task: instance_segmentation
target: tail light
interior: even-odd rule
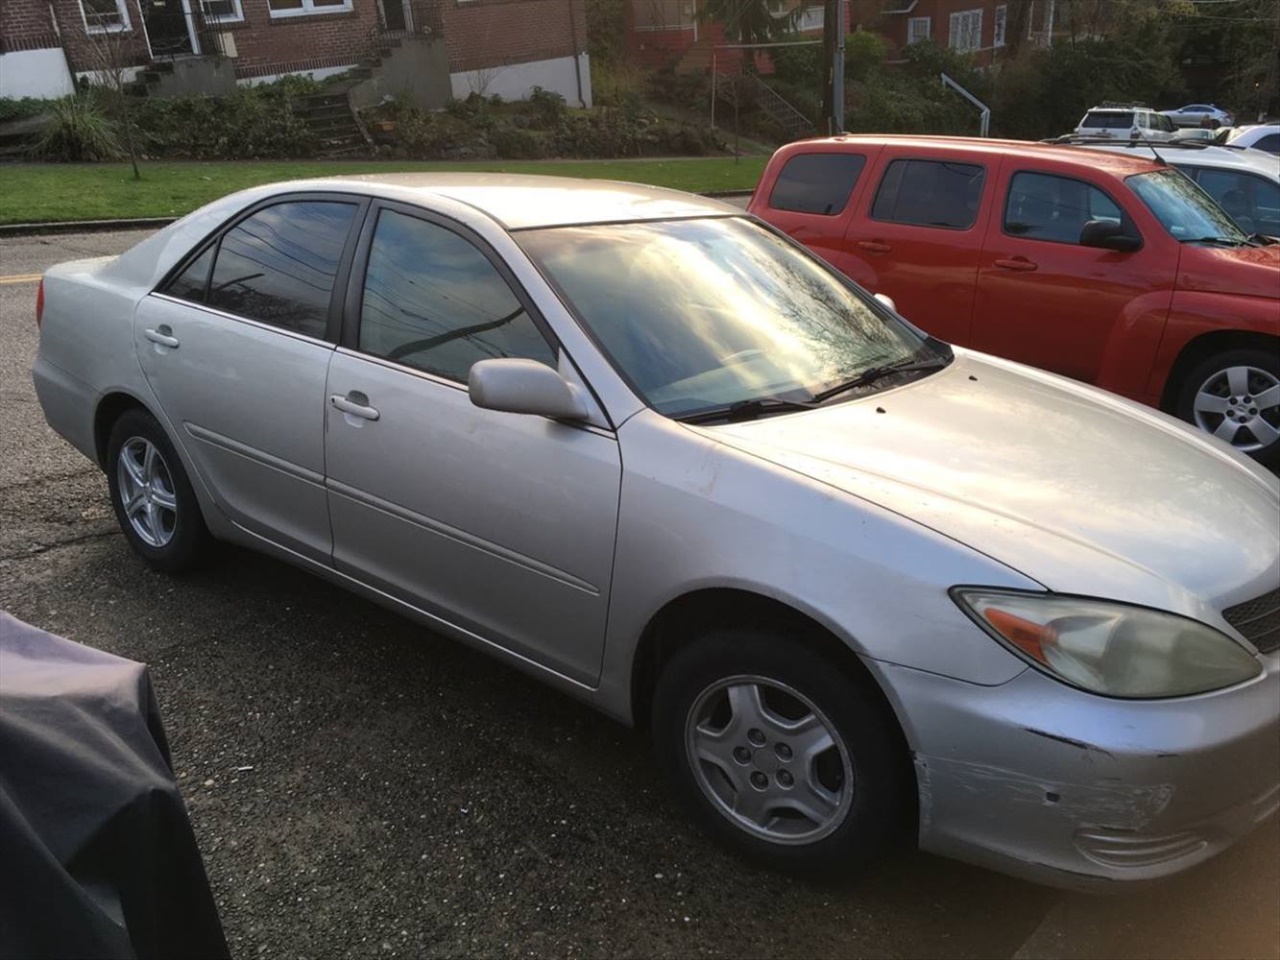
[[[44,307],[44,285],[42,276],[37,289],[36,304],[36,320],[38,329],[41,325]]]

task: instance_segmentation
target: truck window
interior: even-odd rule
[[[882,179],[872,207],[871,216],[874,220],[962,230],[971,228],[976,220],[985,178],[985,168],[979,165],[942,161],[905,159],[891,161]]]
[[[1005,206],[1003,228],[1006,234],[1028,239],[1077,244],[1084,224],[1091,220],[1109,220],[1119,223],[1122,218],[1120,209],[1103,191],[1089,184],[1071,178],[1021,171],[1012,177]]]
[[[778,210],[833,216],[842,212],[867,160],[864,155],[847,153],[797,154],[788,160],[779,174],[769,198],[769,206]]]

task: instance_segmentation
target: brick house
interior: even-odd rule
[[[584,0],[146,0],[4,0],[0,5],[0,96],[60,96],[73,90],[73,78],[95,74],[105,53],[140,70],[160,62],[193,78],[191,92],[215,92],[219,82],[254,83],[301,72],[319,78],[361,66],[385,51],[389,38],[441,41],[447,56],[448,94],[463,97],[474,92],[520,99],[535,85],[563,94],[570,104],[592,104]]]

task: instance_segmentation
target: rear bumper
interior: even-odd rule
[[[1263,677],[1227,691],[1170,701],[1118,701],[1082,693],[1031,670],[1000,687],[980,687],[899,667],[879,667],[913,746],[920,799],[919,842],[923,849],[1054,886],[1101,891],[1150,882],[1179,873],[1219,853],[1252,830],[1280,807],[1280,656],[1271,655]]]

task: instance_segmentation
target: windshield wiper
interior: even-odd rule
[[[947,356],[935,356],[923,359],[905,358],[896,362],[870,368],[849,381],[837,385],[814,395],[813,402],[819,404],[838,395],[861,387],[870,385],[893,374],[935,369],[939,369],[948,365],[953,357]]]
[[[815,408],[816,403],[809,401],[788,400],[776,397],[765,397],[739,401],[723,406],[696,412],[673,418],[680,422],[696,424],[724,421],[730,423],[754,420],[767,415]]]
[[[1242,239],[1210,236],[1195,238],[1186,238],[1179,241],[1184,244],[1189,243],[1203,243],[1221,246],[1236,247],[1250,244],[1249,239]]]

